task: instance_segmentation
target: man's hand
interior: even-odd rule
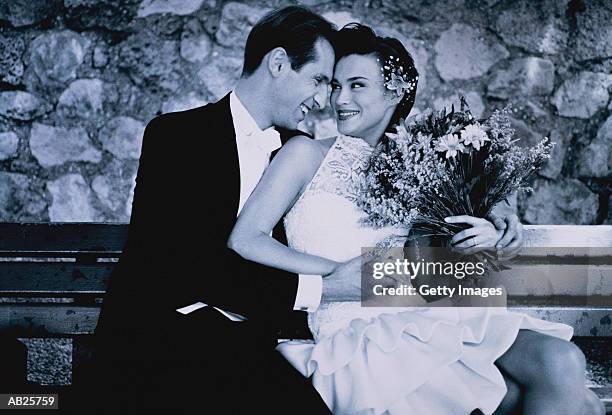
[[[341,264],[330,274],[323,277],[322,284],[323,282],[321,303],[356,301],[360,301],[361,297],[361,255],[347,262]]]
[[[470,255],[487,249],[492,250],[503,235],[503,231],[497,229],[492,223],[485,219],[466,215],[454,216],[445,218],[446,223],[461,223],[468,224],[472,226],[454,235],[450,242],[454,250],[464,255]]]
[[[387,288],[395,286],[397,282],[393,276],[387,276],[379,281],[369,277],[373,274],[370,271],[373,262],[380,260],[375,257],[365,256],[358,256],[348,261],[340,264],[331,274],[324,276],[322,282],[323,283],[321,303],[359,301],[363,300],[362,299],[362,289],[365,297],[371,296],[373,284],[377,284]],[[366,273],[366,280],[367,286],[362,287],[362,265]]]
[[[504,233],[501,239],[497,242],[495,246],[497,250],[499,259],[507,260],[512,258],[518,254],[522,248],[524,243],[524,237],[523,226],[520,222],[518,216],[514,214],[509,215],[504,218],[491,214],[487,218],[493,223],[498,230],[504,230]]]

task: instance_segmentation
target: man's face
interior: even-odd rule
[[[310,109],[324,108],[328,98],[328,87],[332,76],[335,56],[331,45],[326,39],[319,39],[315,45],[315,59],[307,63],[297,71],[289,67],[285,74],[278,79],[274,116],[273,125],[289,129],[296,129],[299,122],[303,120]]]

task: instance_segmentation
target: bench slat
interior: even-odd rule
[[[124,223],[111,224],[103,223],[0,223],[0,251],[14,251],[18,250],[37,251],[59,250],[74,251],[121,251],[127,238],[128,224]],[[526,246],[553,247],[612,247],[612,225],[524,225]]]
[[[8,297],[12,291],[15,296],[19,293],[27,294],[52,292],[56,293],[67,292],[97,292],[103,294],[106,288],[108,278],[115,264],[111,263],[100,263],[89,265],[82,265],[74,263],[31,263],[27,262],[15,263],[0,262],[0,297]]]
[[[510,264],[511,269],[489,275],[485,281],[487,285],[504,285],[510,295],[574,295],[578,296],[593,295],[612,296],[612,265],[597,266],[593,265],[550,265],[546,264],[532,265]]]
[[[113,251],[120,252],[125,244],[127,237],[128,224],[67,223],[0,223],[0,251],[12,252],[17,251]]]
[[[7,329],[12,329],[18,337],[43,337],[40,332],[58,335],[67,335],[93,333],[96,325],[99,313],[99,307],[83,307],[60,304],[55,305],[43,304],[0,304],[0,330]],[[612,310],[608,308],[570,307],[511,307],[510,310],[527,314],[550,321],[560,322],[571,325],[575,328],[574,336],[612,336]]]
[[[62,304],[53,305],[45,304],[0,304],[0,330],[7,330],[13,333],[17,337],[45,337],[45,334],[68,335],[93,333],[97,323],[100,310],[99,307],[74,306]]]
[[[526,314],[538,318],[549,321],[564,323],[574,327],[574,336],[612,336],[612,309],[608,308],[570,307],[517,307],[509,306],[510,310]]]
[[[525,225],[525,246],[532,247],[612,247],[612,225],[590,225],[586,226],[580,225]]]

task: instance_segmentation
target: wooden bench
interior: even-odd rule
[[[72,340],[72,384],[78,384],[83,377],[91,351],[91,336],[96,326],[108,278],[121,253],[127,237],[127,224],[59,224],[37,223],[25,224],[1,223],[0,231],[0,332],[19,338],[67,338]]]
[[[72,385],[78,385],[87,370],[91,335],[95,329],[109,275],[121,252],[127,236],[127,224],[95,224],[1,223],[0,231],[0,333],[18,338],[67,338],[72,340]],[[575,342],[584,350],[589,362],[589,384],[612,410],[612,368],[610,364],[612,329],[612,226],[559,226],[535,225],[526,227],[526,246],[539,249],[526,249],[519,259],[503,277],[508,289],[510,308],[549,320],[567,323],[575,328]],[[587,282],[571,277],[574,268],[584,270],[586,264],[588,269]],[[541,249],[556,246],[569,247],[566,255],[552,254]],[[542,287],[554,289],[554,296],[543,296]],[[570,275],[559,277],[559,269]]]

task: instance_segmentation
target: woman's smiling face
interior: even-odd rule
[[[384,132],[396,106],[398,101],[394,99],[384,86],[383,76],[380,65],[374,54],[362,55],[353,54],[342,57],[336,64],[332,83],[331,104],[336,117],[338,131],[343,134],[362,138],[374,145]]]

